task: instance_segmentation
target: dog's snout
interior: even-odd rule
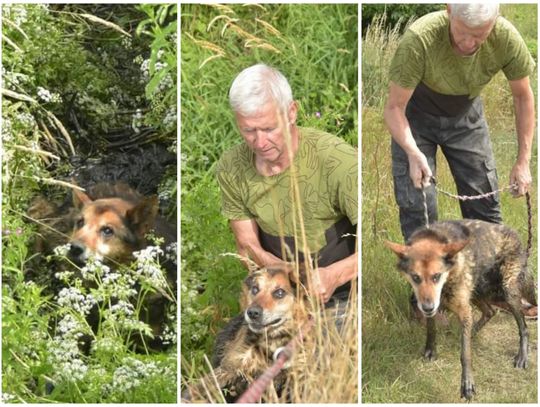
[[[81,260],[83,256],[85,251],[85,247],[82,243],[78,242],[71,242],[70,245],[69,253],[69,257],[74,260]]]
[[[426,314],[430,314],[434,312],[435,310],[435,305],[431,302],[421,303],[422,311],[426,313]]]
[[[253,321],[258,321],[262,318],[263,312],[262,308],[258,305],[254,305],[250,307],[249,307],[246,312],[249,319]]]

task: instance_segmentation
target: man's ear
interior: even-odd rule
[[[134,226],[137,234],[141,237],[153,228],[159,207],[157,196],[150,196],[142,199],[141,202],[131,209],[127,211],[126,217],[130,224]]]
[[[395,243],[388,241],[384,241],[385,246],[386,246],[390,249],[401,259],[405,258],[407,256],[408,252],[408,246]]]
[[[92,202],[92,200],[87,194],[82,191],[78,189],[73,188],[72,191],[72,199],[74,207],[79,210],[85,205],[86,205]]]
[[[289,106],[287,113],[287,117],[289,125],[290,124],[294,124],[296,123],[298,110],[297,103],[296,101],[292,101]]]

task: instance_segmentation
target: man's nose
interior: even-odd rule
[[[261,130],[256,130],[254,143],[253,144],[256,149],[259,148],[263,148],[266,143],[266,133]]]

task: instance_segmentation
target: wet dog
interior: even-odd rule
[[[526,369],[528,361],[528,332],[521,309],[521,297],[525,298],[530,304],[537,305],[534,281],[526,268],[526,259],[516,232],[506,226],[475,220],[462,220],[435,223],[428,228],[421,228],[413,233],[406,245],[389,242],[384,243],[399,257],[398,268],[411,285],[417,300],[418,308],[427,318],[427,335],[424,357],[430,361],[436,358],[435,336],[436,332],[434,317],[441,306],[449,309],[457,315],[462,326],[462,339],[461,362],[462,366],[461,389],[461,397],[470,400],[476,392],[472,373],[471,350],[471,335],[479,331],[495,313],[489,304],[495,302],[505,302],[517,322],[520,340],[518,352],[514,360],[514,367]],[[482,313],[481,318],[473,325],[472,303],[476,305]]]
[[[124,264],[132,260],[132,253],[143,248],[147,245],[145,236],[155,225],[158,212],[158,201],[156,196],[144,197],[125,184],[99,184],[89,190],[89,194],[73,189],[73,204],[77,212],[74,221],[74,227],[70,241],[69,256],[76,264],[83,265],[90,256],[109,263]]]
[[[156,196],[144,196],[124,183],[101,183],[89,188],[86,192],[74,189],[72,193],[72,205],[65,207],[59,207],[40,196],[35,200],[28,213],[35,219],[39,220],[39,231],[43,238],[38,240],[38,246],[45,248],[52,242],[57,245],[69,242],[67,258],[79,268],[84,267],[90,258],[94,258],[108,265],[112,268],[120,270],[123,265],[128,265],[135,259],[132,253],[143,249],[152,243],[146,239],[149,232],[164,239],[164,245],[172,243],[176,238],[174,230],[159,214],[158,200]],[[166,272],[165,279],[168,286],[147,294],[140,310],[140,319],[150,325],[155,339],[149,340],[137,334],[133,334],[133,340],[137,347],[144,342],[151,349],[159,349],[163,347],[160,336],[165,321],[166,309],[171,301],[170,293],[175,292],[176,282],[176,266],[173,261],[165,260],[160,264]],[[90,326],[98,327],[97,312],[91,312],[88,318]],[[85,280],[84,284],[94,288],[95,282]]]
[[[245,306],[241,314],[232,319],[217,336],[212,361],[214,373],[202,379],[202,383],[196,384],[183,393],[182,397],[187,400],[199,397],[205,398],[205,387],[209,389],[215,378],[227,401],[234,401],[247,389],[248,385],[256,379],[273,363],[278,351],[289,343],[307,318],[307,314],[302,295],[296,294],[298,280],[292,267],[287,265],[276,265],[251,272],[244,282]],[[287,380],[287,373],[283,369],[273,382],[276,393],[281,394]]]

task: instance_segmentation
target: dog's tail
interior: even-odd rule
[[[520,275],[521,291],[522,297],[532,305],[537,306],[536,284],[533,277],[529,272],[525,270]]]

